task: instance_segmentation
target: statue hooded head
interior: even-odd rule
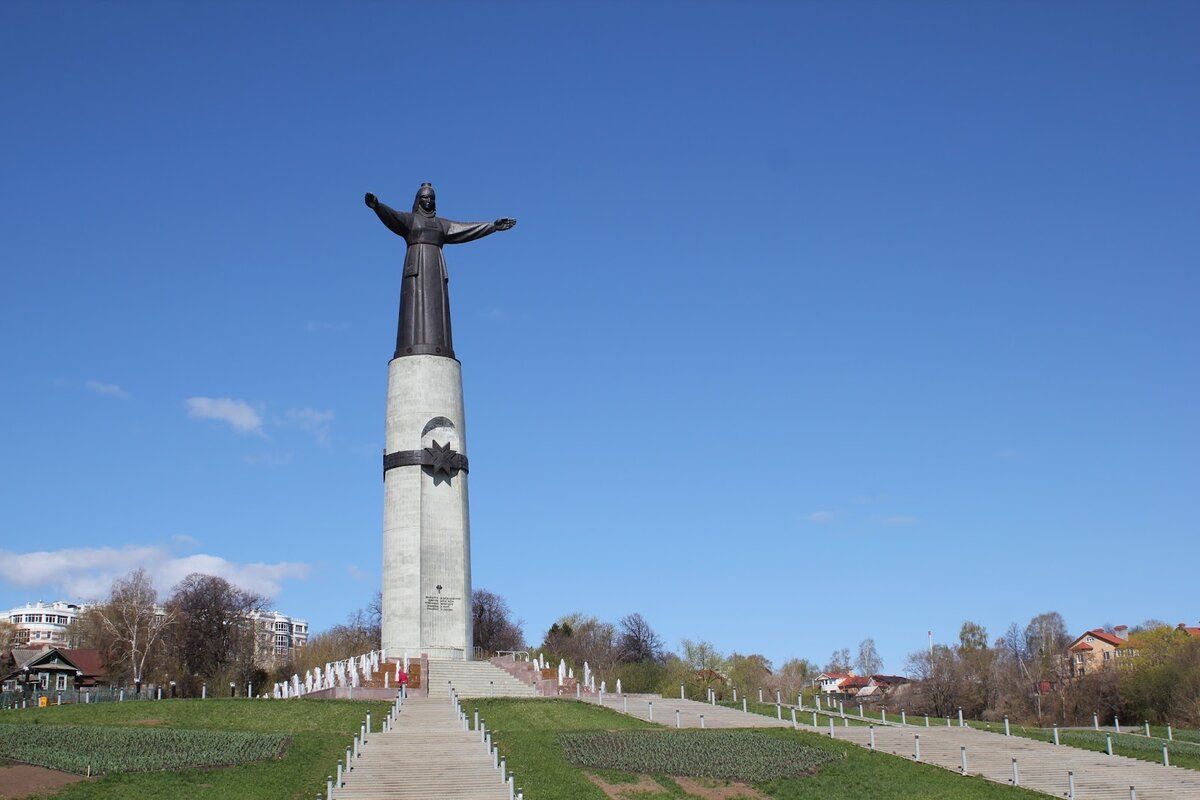
[[[431,184],[427,182],[422,184],[415,197],[412,210],[414,214],[420,214],[427,217],[431,217],[436,216],[436,196],[433,188]]]

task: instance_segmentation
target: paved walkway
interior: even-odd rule
[[[1062,798],[1068,796],[1068,771],[1074,774],[1075,800],[1130,800],[1133,786],[1138,800],[1200,800],[1200,772],[1129,758],[967,728],[936,726],[924,727],[922,718],[919,725],[842,726],[839,721],[833,728],[834,737],[869,748],[873,734],[875,749],[914,761],[917,740],[920,736],[920,760],[957,772],[961,771],[962,748],[966,748],[968,774],[981,776],[996,783],[1013,783],[1013,758],[1017,760],[1019,786]],[[675,724],[678,711],[680,727],[698,728],[703,714],[705,728],[756,727],[791,727],[790,708],[783,707],[783,720],[699,702],[642,695],[623,697],[604,696],[603,706],[647,720],[653,703],[653,721],[670,726]],[[829,736],[829,726],[812,727],[810,712],[799,712],[797,728]]]
[[[370,734],[342,787],[334,789],[333,800],[450,800],[456,798],[470,798],[474,800],[509,800],[510,794],[478,734],[463,729],[448,698],[439,696],[429,698],[411,697],[405,700],[394,725],[387,733],[375,732]]]

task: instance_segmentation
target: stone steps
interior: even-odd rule
[[[444,699],[449,698],[449,687],[452,685],[460,698],[479,697],[540,697],[539,693],[532,687],[519,680],[504,670],[486,661],[458,661],[429,659],[429,697]]]
[[[451,703],[444,697],[428,698],[411,696],[405,700],[393,726],[387,733],[377,732],[369,734],[354,767],[344,778],[344,785],[334,789],[333,800],[455,800],[459,798],[478,800],[508,800],[509,792],[478,734],[463,729]]]

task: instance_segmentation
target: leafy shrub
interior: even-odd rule
[[[0,757],[57,770],[79,774],[94,774],[162,771],[201,767],[222,766],[283,757],[289,740],[285,735],[199,730],[77,726],[0,725]]]
[[[703,777],[750,782],[809,775],[823,764],[843,758],[842,754],[803,744],[797,741],[750,731],[665,731],[632,730],[628,731],[573,733],[559,735],[567,758],[578,767],[612,769],[630,773]]]

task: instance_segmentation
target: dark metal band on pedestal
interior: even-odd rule
[[[438,345],[425,345],[415,344],[399,348],[394,352],[393,359],[413,355],[433,355],[446,357],[454,359],[455,357],[454,351],[451,347]]]
[[[435,441],[432,447],[419,450],[400,451],[384,455],[383,470],[385,475],[388,470],[403,466],[429,466],[435,473],[440,472],[452,477],[457,471],[469,472],[469,464],[466,456],[451,449],[449,445],[440,445]]]

